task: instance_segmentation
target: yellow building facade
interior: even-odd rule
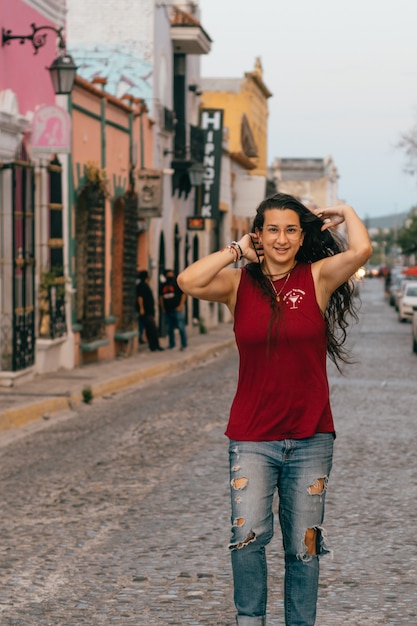
[[[253,71],[244,73],[243,78],[204,78],[202,84],[201,108],[223,109],[224,113],[223,124],[228,130],[228,148],[232,157],[238,159],[254,176],[267,176],[267,160],[268,100],[272,95],[263,80],[263,72],[261,60],[257,57]]]

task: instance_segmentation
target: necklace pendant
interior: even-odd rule
[[[276,300],[279,304],[280,300],[280,296],[278,294],[276,297]]]

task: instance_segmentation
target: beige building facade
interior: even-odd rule
[[[308,206],[319,207],[334,205],[339,201],[338,194],[338,182],[339,176],[337,168],[331,156],[321,158],[275,158],[269,170],[269,176],[279,192],[291,194]]]

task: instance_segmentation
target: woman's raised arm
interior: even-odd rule
[[[233,310],[237,288],[239,284],[241,270],[236,268],[228,268],[229,265],[244,257],[249,260],[253,260],[253,256],[257,257],[252,245],[250,236],[246,234],[237,242],[196,261],[179,274],[177,280],[179,287],[187,294],[204,300],[220,302],[226,304]]]
[[[228,304],[233,293],[237,278],[236,274],[240,274],[240,270],[227,267],[237,260],[237,256],[233,248],[225,248],[222,250],[211,254],[198,260],[189,266],[182,272],[178,275],[177,280],[180,289],[185,293],[196,298]]]
[[[345,222],[347,234],[348,248],[343,252],[326,258],[314,263],[314,273],[319,282],[329,295],[351,277],[370,257],[372,253],[372,247],[368,232],[364,224],[351,206],[342,204],[313,211],[316,215],[325,221],[322,230],[332,227]]]

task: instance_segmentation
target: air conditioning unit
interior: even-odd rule
[[[165,107],[162,107],[162,119],[161,128],[166,131],[170,132],[174,132],[176,123],[175,111],[173,111]]]

